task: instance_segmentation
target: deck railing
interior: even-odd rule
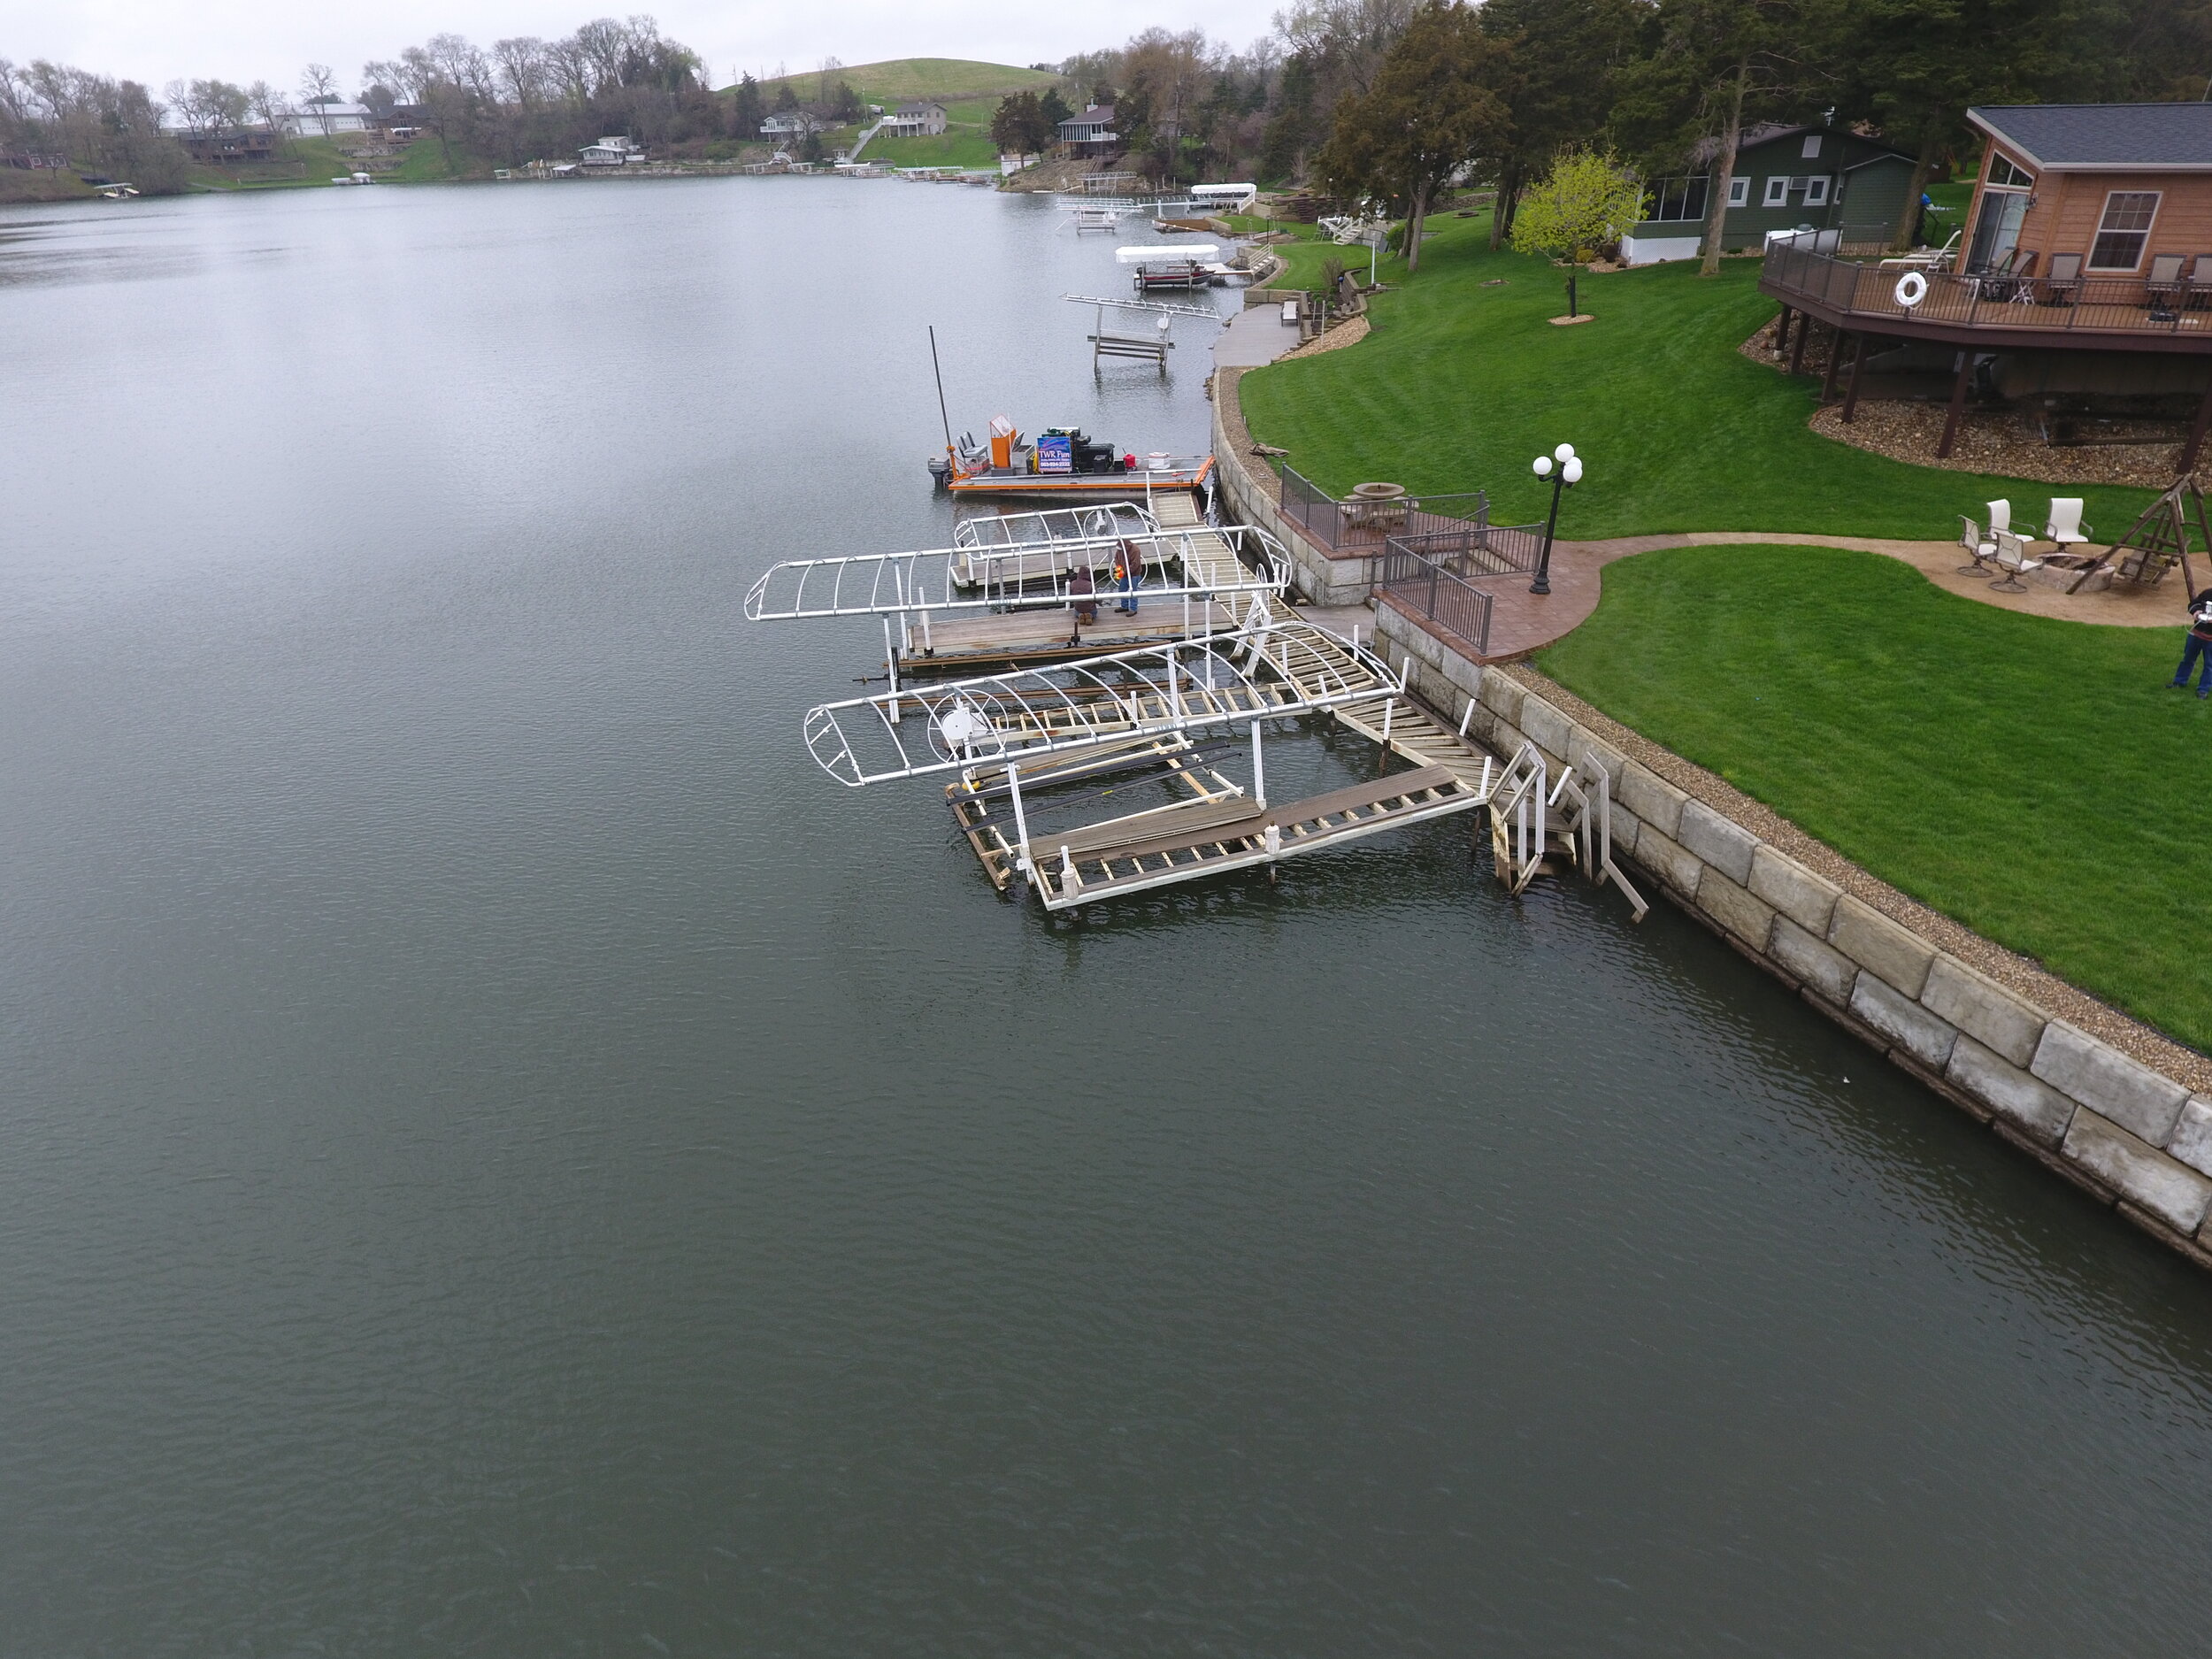
[[[1761,288],[1783,302],[1808,301],[1869,322],[1901,325],[1939,324],[1952,327],[2169,335],[2199,331],[2212,337],[2212,290],[2178,281],[2154,286],[2141,277],[2085,277],[2058,282],[2042,276],[2018,277],[1922,272],[1925,295],[1910,305],[1899,294],[1910,266],[1866,265],[1778,242],[1768,251],[1762,268]]]
[[[1389,536],[1377,566],[1376,592],[1390,594],[1412,612],[1433,622],[1472,647],[1477,656],[1487,656],[1494,596],[1469,580],[1469,577],[1532,572],[1542,547],[1541,526],[1498,526],[1469,525],[1454,529]]]
[[[1286,464],[1279,466],[1279,504],[1284,517],[1299,525],[1311,539],[1333,551],[1379,552],[1391,537],[1487,527],[1489,508],[1486,491],[1405,496],[1394,501],[1340,500],[1333,498]]]

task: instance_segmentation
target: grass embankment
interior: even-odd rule
[[[1432,492],[1487,488],[1502,518],[1534,519],[1548,500],[1529,471],[1531,458],[1568,441],[1586,455],[1590,475],[1563,507],[1562,533],[1578,537],[1705,529],[1770,530],[1935,540],[1955,533],[1955,515],[1999,495],[2039,510],[2055,487],[1903,465],[1816,436],[1804,423],[1818,401],[1816,383],[1787,378],[1743,357],[1736,348],[1778,309],[1756,291],[1758,260],[1729,259],[1716,278],[1699,278],[1694,264],[1671,264],[1580,279],[1579,303],[1596,320],[1563,328],[1547,320],[1565,311],[1564,272],[1542,260],[1486,250],[1487,212],[1432,220],[1417,275],[1392,262],[1401,290],[1374,296],[1371,336],[1356,348],[1256,370],[1240,381],[1242,409],[1256,439],[1290,449],[1293,466],[1333,493],[1376,478]],[[2151,497],[2147,491],[2087,488],[2091,522],[2127,524]]]
[[[2169,687],[2182,632],[2088,626],[2010,612],[1943,592],[1905,565],[1872,554],[1801,548],[1725,547],[1652,552],[1609,565],[1596,615],[1537,659],[1543,671],[1633,729],[1717,773],[1903,891],[2200,1048],[2212,1049],[2212,976],[2201,964],[2202,896],[2212,888],[2212,795],[2202,785],[2203,757],[2212,746],[2212,703]]]
[[[942,103],[961,98],[979,98],[1025,90],[1041,91],[1059,81],[1057,73],[981,61],[932,58],[917,58],[841,66],[826,77],[832,89],[841,79],[852,86],[864,98],[893,108],[897,101],[928,98]],[[809,70],[760,83],[772,104],[779,88],[787,83],[803,101],[826,96],[821,73]]]
[[[869,142],[859,156],[862,161],[899,167],[958,167],[974,169],[996,169],[998,151],[987,129],[951,127],[942,134],[907,137],[879,135]]]

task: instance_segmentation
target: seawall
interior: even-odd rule
[[[2212,1062],[1900,893],[1715,776],[1620,726],[1525,664],[1478,664],[1443,632],[1386,603],[1376,607],[1376,640],[1392,661],[1410,660],[1412,693],[1502,758],[1532,742],[1555,774],[1571,765],[1608,777],[1615,849],[1678,906],[1863,1041],[2043,1165],[2200,1265],[2212,1270]],[[1292,552],[1300,588],[1317,603],[1357,603],[1367,597],[1365,561],[1332,560],[1279,514],[1266,481],[1247,465],[1252,442],[1235,406],[1237,373],[1223,371],[1215,383],[1215,450],[1225,506],[1276,535]]]

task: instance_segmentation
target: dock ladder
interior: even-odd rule
[[[1545,758],[1532,742],[1524,741],[1507,764],[1488,801],[1494,864],[1499,881],[1517,896],[1540,873],[1555,873],[1562,860],[1601,887],[1609,880],[1618,887],[1640,922],[1649,906],[1612,859],[1609,777],[1602,768],[1581,764],[1567,766],[1552,783]]]

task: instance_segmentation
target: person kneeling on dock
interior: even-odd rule
[[[2212,695],[2212,587],[2192,598],[2190,608],[2192,628],[2185,641],[2184,654],[2170,685],[2176,687],[2185,687],[2193,664],[2201,658],[2197,695],[2200,699]]]
[[[1071,573],[1069,586],[1072,610],[1077,627],[1097,621],[1094,580],[1087,557],[1078,554]],[[1071,638],[1071,643],[1078,642],[1079,634]]]

